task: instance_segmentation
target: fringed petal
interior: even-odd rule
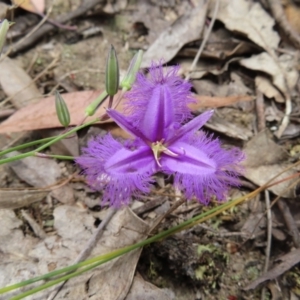
[[[103,137],[98,137],[90,141],[87,147],[83,149],[83,155],[77,158],[76,162],[83,170],[83,172],[86,176],[87,183],[94,189],[103,193],[102,205],[108,203],[112,206],[119,207],[123,205],[127,205],[130,201],[132,196],[138,196],[144,193],[149,193],[152,181],[151,177],[156,168],[152,156],[151,150],[147,147],[141,147],[132,151],[126,148],[120,143],[112,138],[109,134]]]
[[[174,119],[175,123],[179,124],[186,121],[192,117],[190,109],[188,107],[189,103],[195,102],[190,91],[191,87],[190,83],[182,79],[178,74],[179,66],[173,66],[169,68],[163,68],[162,61],[158,63],[153,63],[149,70],[148,77],[141,73],[138,74],[136,81],[131,90],[125,94],[126,100],[125,106],[128,116],[132,123],[139,127],[148,110],[149,105],[151,110],[152,103],[151,99],[154,92],[160,86],[167,90],[172,100]]]
[[[222,149],[218,140],[214,140],[202,134],[193,136],[187,145],[181,142],[176,144],[177,146],[181,144],[182,154],[177,157],[167,157],[165,154],[160,161],[166,173],[174,175],[174,185],[178,188],[182,190],[188,200],[195,196],[202,204],[208,204],[211,198],[215,197],[219,200],[224,200],[227,192],[230,186],[239,186],[238,176],[243,171],[239,164],[244,159],[244,155],[239,149],[235,148],[228,150]],[[170,149],[174,151],[172,147]]]

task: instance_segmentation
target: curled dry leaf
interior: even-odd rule
[[[282,95],[279,91],[279,90],[275,88],[271,81],[270,82],[269,78],[262,76],[256,76],[255,79],[255,84],[258,90],[262,93],[267,97],[271,99],[272,98],[274,98],[277,102],[282,103],[284,102],[284,99]]]
[[[278,33],[273,28],[275,24],[274,19],[262,8],[261,3],[244,0],[220,0],[220,6],[217,18],[224,23],[227,29],[246,35],[248,38],[261,47],[265,49],[269,48],[273,49],[277,48],[280,40]],[[213,12],[213,8],[216,0],[211,2],[210,16]]]
[[[175,297],[174,293],[170,290],[165,288],[166,289],[161,289],[155,286],[149,282],[146,282],[140,275],[136,275],[134,278],[130,291],[125,299],[126,300],[151,300],[155,299],[164,300],[171,300],[175,299]]]
[[[271,179],[283,171],[289,166],[286,162],[288,155],[283,148],[282,148],[274,142],[268,136],[267,131],[263,131],[250,140],[244,150],[246,155],[246,159],[244,163],[245,168],[245,172],[244,176],[251,181],[260,186],[266,183]],[[295,197],[294,190],[289,187],[293,181],[290,180],[274,185],[268,189],[278,196],[290,198]],[[274,181],[279,181],[295,174],[295,170],[290,170],[281,175]],[[258,154],[258,150],[259,148],[259,156]]]
[[[185,14],[176,20],[175,23],[162,32],[152,45],[148,48],[143,57],[142,67],[145,68],[150,66],[152,61],[161,59],[163,53],[164,62],[170,61],[184,45],[195,40],[199,39],[206,19],[206,15],[208,4],[207,0],[198,1],[198,5],[193,9],[187,10]]]
[[[288,92],[288,89],[293,89],[295,86],[299,77],[298,72],[295,68],[295,59],[292,55],[286,54],[282,54],[278,59],[271,57],[268,53],[264,52],[263,53],[256,55],[251,56],[250,58],[242,59],[239,63],[243,66],[249,69],[254,70],[260,71],[264,72],[268,74],[272,77],[273,83],[280,91],[284,93]]]

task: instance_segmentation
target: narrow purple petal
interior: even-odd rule
[[[116,111],[112,109],[107,109],[107,113],[109,116],[111,118],[123,129],[129,133],[134,137],[140,138],[140,139],[146,143],[147,143],[147,139],[143,134],[143,133],[130,123],[126,117]]]
[[[175,157],[163,154],[161,158],[161,164],[168,169],[173,172],[181,172],[186,174],[197,175],[201,175],[205,176],[207,174],[211,174],[215,173],[216,169],[216,165],[215,161],[210,158],[208,154],[199,149],[184,142],[177,142],[167,149],[179,155]]]
[[[87,183],[94,189],[103,193],[102,205],[108,203],[112,206],[117,207],[128,204],[133,196],[138,196],[144,193],[149,193],[152,180],[151,176],[156,169],[152,156],[151,150],[144,146],[132,151],[126,148],[120,143],[112,138],[109,134],[103,137],[98,137],[90,141],[87,147],[83,149],[83,154],[76,159],[76,163],[82,168],[83,172],[86,176]]]
[[[148,110],[148,106],[152,106],[152,100],[155,91],[159,86],[167,90],[172,100],[174,112],[174,121],[178,124],[187,120],[192,117],[190,109],[188,108],[188,104],[195,101],[192,97],[190,90],[191,88],[191,84],[181,78],[178,74],[179,66],[173,66],[167,69],[162,67],[162,62],[157,63],[153,63],[149,70],[148,77],[141,73],[138,74],[136,81],[131,90],[124,95],[127,99],[125,104],[128,116],[133,124],[139,127]]]
[[[171,145],[173,143],[177,141],[183,137],[184,136],[191,133],[194,134],[194,132],[198,130],[210,119],[214,112],[213,110],[209,110],[211,111],[207,111],[196,117],[192,120],[187,123],[178,130],[174,132],[174,133],[167,142],[167,144]]]
[[[190,140],[188,146],[181,142],[174,143],[170,148],[173,152],[175,146],[179,146],[183,154],[177,157],[168,157],[164,154],[161,158],[161,163],[166,173],[174,175],[174,185],[178,188],[182,190],[187,199],[195,197],[202,203],[207,204],[213,196],[220,200],[224,200],[227,192],[230,186],[239,186],[238,177],[242,170],[239,164],[244,158],[243,152],[236,148],[229,150],[222,149],[220,143],[217,139],[212,139],[204,135],[196,134]],[[179,152],[177,147],[177,153]]]
[[[174,107],[173,100],[167,87],[163,85],[159,85],[154,88],[151,96],[149,99],[149,105],[146,106],[145,114],[140,127],[141,132],[152,142],[160,141],[167,137],[167,133],[170,128],[174,122]]]

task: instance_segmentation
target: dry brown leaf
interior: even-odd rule
[[[205,124],[205,127],[223,134],[227,135],[227,136],[247,141],[248,140],[253,136],[253,135],[252,131],[245,127],[241,128],[239,125],[232,122],[230,122],[223,118],[219,116],[215,113],[211,118],[208,123]]]
[[[40,190],[32,190],[28,189],[20,190],[14,190],[0,189],[0,209],[14,209],[30,205],[32,203],[43,200],[47,195],[50,191]]]
[[[284,149],[271,140],[268,136],[267,131],[262,131],[250,141],[248,143],[244,150],[246,155],[246,159],[244,163],[245,168],[245,172],[244,176],[256,184],[260,186],[264,184],[273,177],[277,175],[290,165],[285,164],[288,156]],[[293,181],[288,180],[270,187],[269,190],[275,194],[284,197],[291,198],[295,197],[294,190],[289,188],[289,186]],[[277,178],[276,181],[279,181],[295,174],[295,170],[289,170]]]
[[[42,96],[35,84],[25,71],[13,60],[7,57],[5,57],[0,63],[0,84],[6,95],[10,97],[12,102],[16,108],[22,108],[30,103],[34,103],[38,101]]]
[[[61,127],[56,114],[55,105],[55,97],[53,96],[43,99],[39,102],[21,109],[5,121],[0,126],[0,133],[15,132],[50,128]],[[84,114],[84,109],[101,93],[98,91],[84,91],[82,92],[77,92],[65,94],[62,95],[69,108],[71,119],[71,125],[77,125],[83,120]],[[105,104],[97,112],[95,116],[102,116],[105,112]],[[87,121],[95,119],[95,117],[89,117]],[[121,110],[122,105],[118,105],[118,110]]]
[[[206,19],[206,15],[208,4],[207,0],[200,0],[198,5],[194,8],[186,11],[186,13],[178,19],[169,27],[163,32],[160,35],[144,54],[142,64],[142,68],[149,67],[152,61],[158,60],[162,58],[164,59],[164,63],[170,61],[184,45],[195,40],[199,39]]]
[[[295,59],[293,55],[286,54],[282,54],[282,55],[278,57],[278,61],[276,63],[275,59],[265,52],[257,55],[254,55],[249,58],[242,59],[239,63],[243,66],[249,69],[264,72],[270,75],[273,79],[273,83],[280,91],[284,93],[288,92],[288,88],[293,90],[298,80],[299,74],[295,67]],[[289,88],[285,87],[287,82],[288,87]]]
[[[45,1],[43,0],[12,0],[12,1],[15,5],[19,6],[25,10],[29,11],[30,12],[42,14],[44,12],[45,8]]]
[[[244,0],[222,0],[220,3],[220,7],[218,13],[217,18],[225,24],[226,28],[232,31],[238,32],[243,34],[258,45],[265,49],[269,48],[273,49],[277,49],[280,39],[278,33],[273,29],[275,22],[273,18],[263,9],[260,3]],[[211,3],[210,15],[212,14],[215,4],[216,0]]]
[[[274,98],[277,102],[282,103],[284,102],[284,99],[282,95],[279,91],[279,90],[275,88],[269,79],[269,78],[262,76],[256,76],[255,79],[255,84],[258,90],[263,93],[266,97],[271,98],[269,99]]]
[[[138,273],[134,278],[133,283],[129,292],[125,300],[151,300],[155,299],[164,300],[171,300],[175,299],[175,297],[174,292],[168,289],[161,289],[155,286],[149,282],[146,282]]]

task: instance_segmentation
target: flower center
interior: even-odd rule
[[[177,157],[179,155],[171,151],[163,144],[164,140],[160,140],[162,141],[153,142],[151,145],[151,148],[153,152],[155,160],[159,167],[161,167],[161,165],[159,161],[161,154],[161,153],[165,153],[165,154],[173,157]]]

